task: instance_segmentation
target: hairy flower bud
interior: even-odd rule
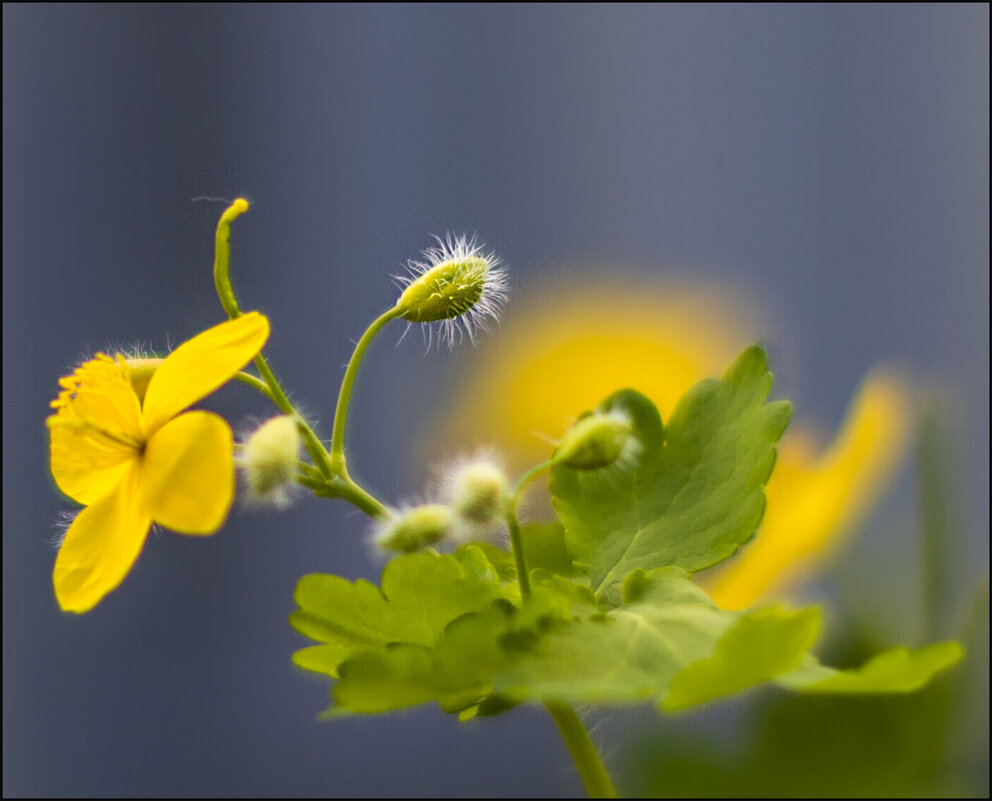
[[[505,270],[499,267],[499,258],[483,252],[482,246],[464,236],[456,238],[449,235],[446,239],[436,238],[438,245],[423,252],[426,261],[411,261],[408,265],[409,275],[397,278],[406,286],[397,303],[402,318],[412,323],[440,323],[440,334],[450,348],[463,330],[473,340],[477,327],[487,331],[486,318],[496,321],[507,294]]]
[[[281,507],[289,503],[289,490],[293,483],[299,455],[300,437],[295,419],[290,416],[277,416],[264,423],[241,445],[239,463],[246,477],[250,503],[269,504]]]
[[[640,449],[640,445],[633,433],[633,424],[629,415],[616,409],[609,412],[594,412],[581,417],[571,429],[562,437],[552,457],[552,463],[579,470],[593,470],[611,466],[619,461],[623,463],[635,458]]]
[[[508,483],[505,474],[495,463],[482,459],[476,459],[454,470],[449,479],[449,495],[456,514],[466,522],[476,526],[487,526],[501,518],[503,500],[508,488]]]
[[[406,553],[410,553],[436,544],[449,535],[456,521],[454,512],[450,507],[440,504],[425,504],[397,512],[375,533],[375,543],[384,550]]]

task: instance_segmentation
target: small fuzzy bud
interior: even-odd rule
[[[448,535],[456,522],[454,512],[450,507],[440,504],[425,504],[395,513],[375,535],[376,544],[386,550],[406,553],[410,553],[438,543]]]
[[[277,416],[263,423],[241,446],[239,463],[246,476],[250,500],[257,503],[284,506],[289,502],[289,489],[293,483],[299,455],[300,437],[295,419],[290,416]]]
[[[480,460],[471,462],[456,470],[450,479],[450,495],[453,507],[458,516],[473,525],[487,526],[501,517],[503,500],[508,488],[507,478],[501,469],[491,462]]]
[[[434,266],[407,286],[398,303],[406,310],[402,317],[412,322],[434,322],[461,316],[481,299],[485,286],[485,278],[488,267],[486,259],[476,256],[470,256],[460,259],[449,259]]]
[[[594,470],[610,466],[618,461],[635,456],[640,446],[633,434],[632,419],[626,414],[615,410],[610,412],[595,412],[582,417],[560,440],[552,458],[552,463],[579,470]]]
[[[425,261],[411,261],[408,265],[409,276],[398,277],[405,287],[396,305],[402,318],[412,323],[439,323],[442,338],[452,346],[463,330],[472,340],[477,328],[486,329],[486,318],[497,321],[499,312],[506,298],[506,275],[495,256],[483,252],[482,246],[464,236],[456,238],[449,236],[445,239],[437,238],[438,245],[424,252]]]

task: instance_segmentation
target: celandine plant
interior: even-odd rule
[[[301,577],[290,624],[317,643],[292,655],[296,665],[333,678],[331,717],[383,713],[433,701],[462,720],[499,714],[521,703],[543,704],[556,722],[590,796],[616,796],[612,781],[573,705],[653,703],[661,712],[685,709],[770,680],[792,691],[823,694],[896,693],[916,690],[963,655],[956,641],[881,653],[856,670],[825,667],[810,653],[821,627],[819,610],[771,606],[743,611],[721,610],[690,576],[726,559],[754,536],[765,506],[764,490],[792,407],[785,401],[767,402],[773,381],[762,349],[750,346],[717,378],[696,384],[664,424],[653,402],[633,389],[620,389],[580,417],[544,460],[513,482],[491,458],[466,459],[452,472],[440,498],[412,507],[389,506],[355,481],[346,469],[345,426],[355,376],[370,342],[392,320],[426,325],[450,346],[496,319],[506,296],[506,271],[472,239],[447,237],[412,263],[398,301],[372,323],[357,343],[341,384],[329,450],[294,407],[262,355],[270,324],[259,312],[241,313],[229,277],[229,224],[249,206],[239,198],[222,215],[217,230],[214,278],[228,320],[184,343],[162,360],[99,354],[63,379],[49,419],[52,473],[60,489],[84,506],[66,532],[53,569],[56,598],[65,611],[86,612],[120,584],[139,554],[152,522],[185,534],[211,534],[222,525],[233,499],[237,464],[249,502],[284,506],[294,489],[349,502],[373,519],[374,543],[391,556],[378,586],[322,573]],[[187,407],[233,378],[264,394],[281,412],[236,446],[223,418]],[[521,524],[517,509],[528,484],[547,475],[557,521]],[[509,548],[492,535],[506,527]],[[252,360],[258,374],[241,370]]]

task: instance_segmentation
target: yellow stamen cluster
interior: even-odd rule
[[[84,429],[94,445],[98,445],[101,440],[108,440],[118,446],[122,445],[138,449],[141,444],[135,433],[113,422],[130,417],[133,389],[129,380],[129,370],[124,357],[118,353],[115,358],[100,352],[91,360],[84,362],[70,375],[59,379],[60,393],[49,405],[57,411],[47,419],[47,425],[66,425]]]

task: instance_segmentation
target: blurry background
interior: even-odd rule
[[[971,589],[988,563],[989,369],[989,14],[987,6],[746,7],[45,6],[3,5],[3,795],[573,795],[582,789],[548,716],[528,709],[466,727],[427,707],[394,717],[318,723],[314,715],[327,705],[327,682],[298,673],[288,657],[306,642],[287,625],[296,578],[314,570],[375,578],[381,568],[368,555],[365,521],[344,506],[307,499],[283,514],[234,512],[218,536],[198,540],[155,533],[123,586],[85,617],[59,613],[51,587],[55,523],[71,507],[49,480],[44,422],[58,377],[95,350],[138,343],[163,350],[222,320],[211,279],[214,225],[223,208],[191,197],[247,195],[255,205],[234,227],[232,271],[243,309],[262,309],[273,322],[269,359],[295,398],[326,426],[351,340],[396,296],[389,279],[437,233],[474,231],[509,264],[517,298],[565,285],[592,268],[630,282],[667,275],[726,283],[760,307],[780,397],[792,397],[801,418],[834,429],[860,377],[877,361],[895,361],[952,395],[964,540],[957,583]],[[423,491],[425,476],[411,467],[410,448],[467,360],[485,359],[485,348],[426,356],[414,331],[397,349],[398,328],[376,343],[358,387],[350,430],[353,471],[387,500]],[[271,414],[260,399],[235,385],[207,402],[237,424]],[[888,531],[915,526],[913,483],[907,478],[892,497]],[[627,733],[679,724],[619,714],[609,716],[603,738],[612,746]],[[890,536],[868,581],[881,597],[907,556],[889,557]]]

